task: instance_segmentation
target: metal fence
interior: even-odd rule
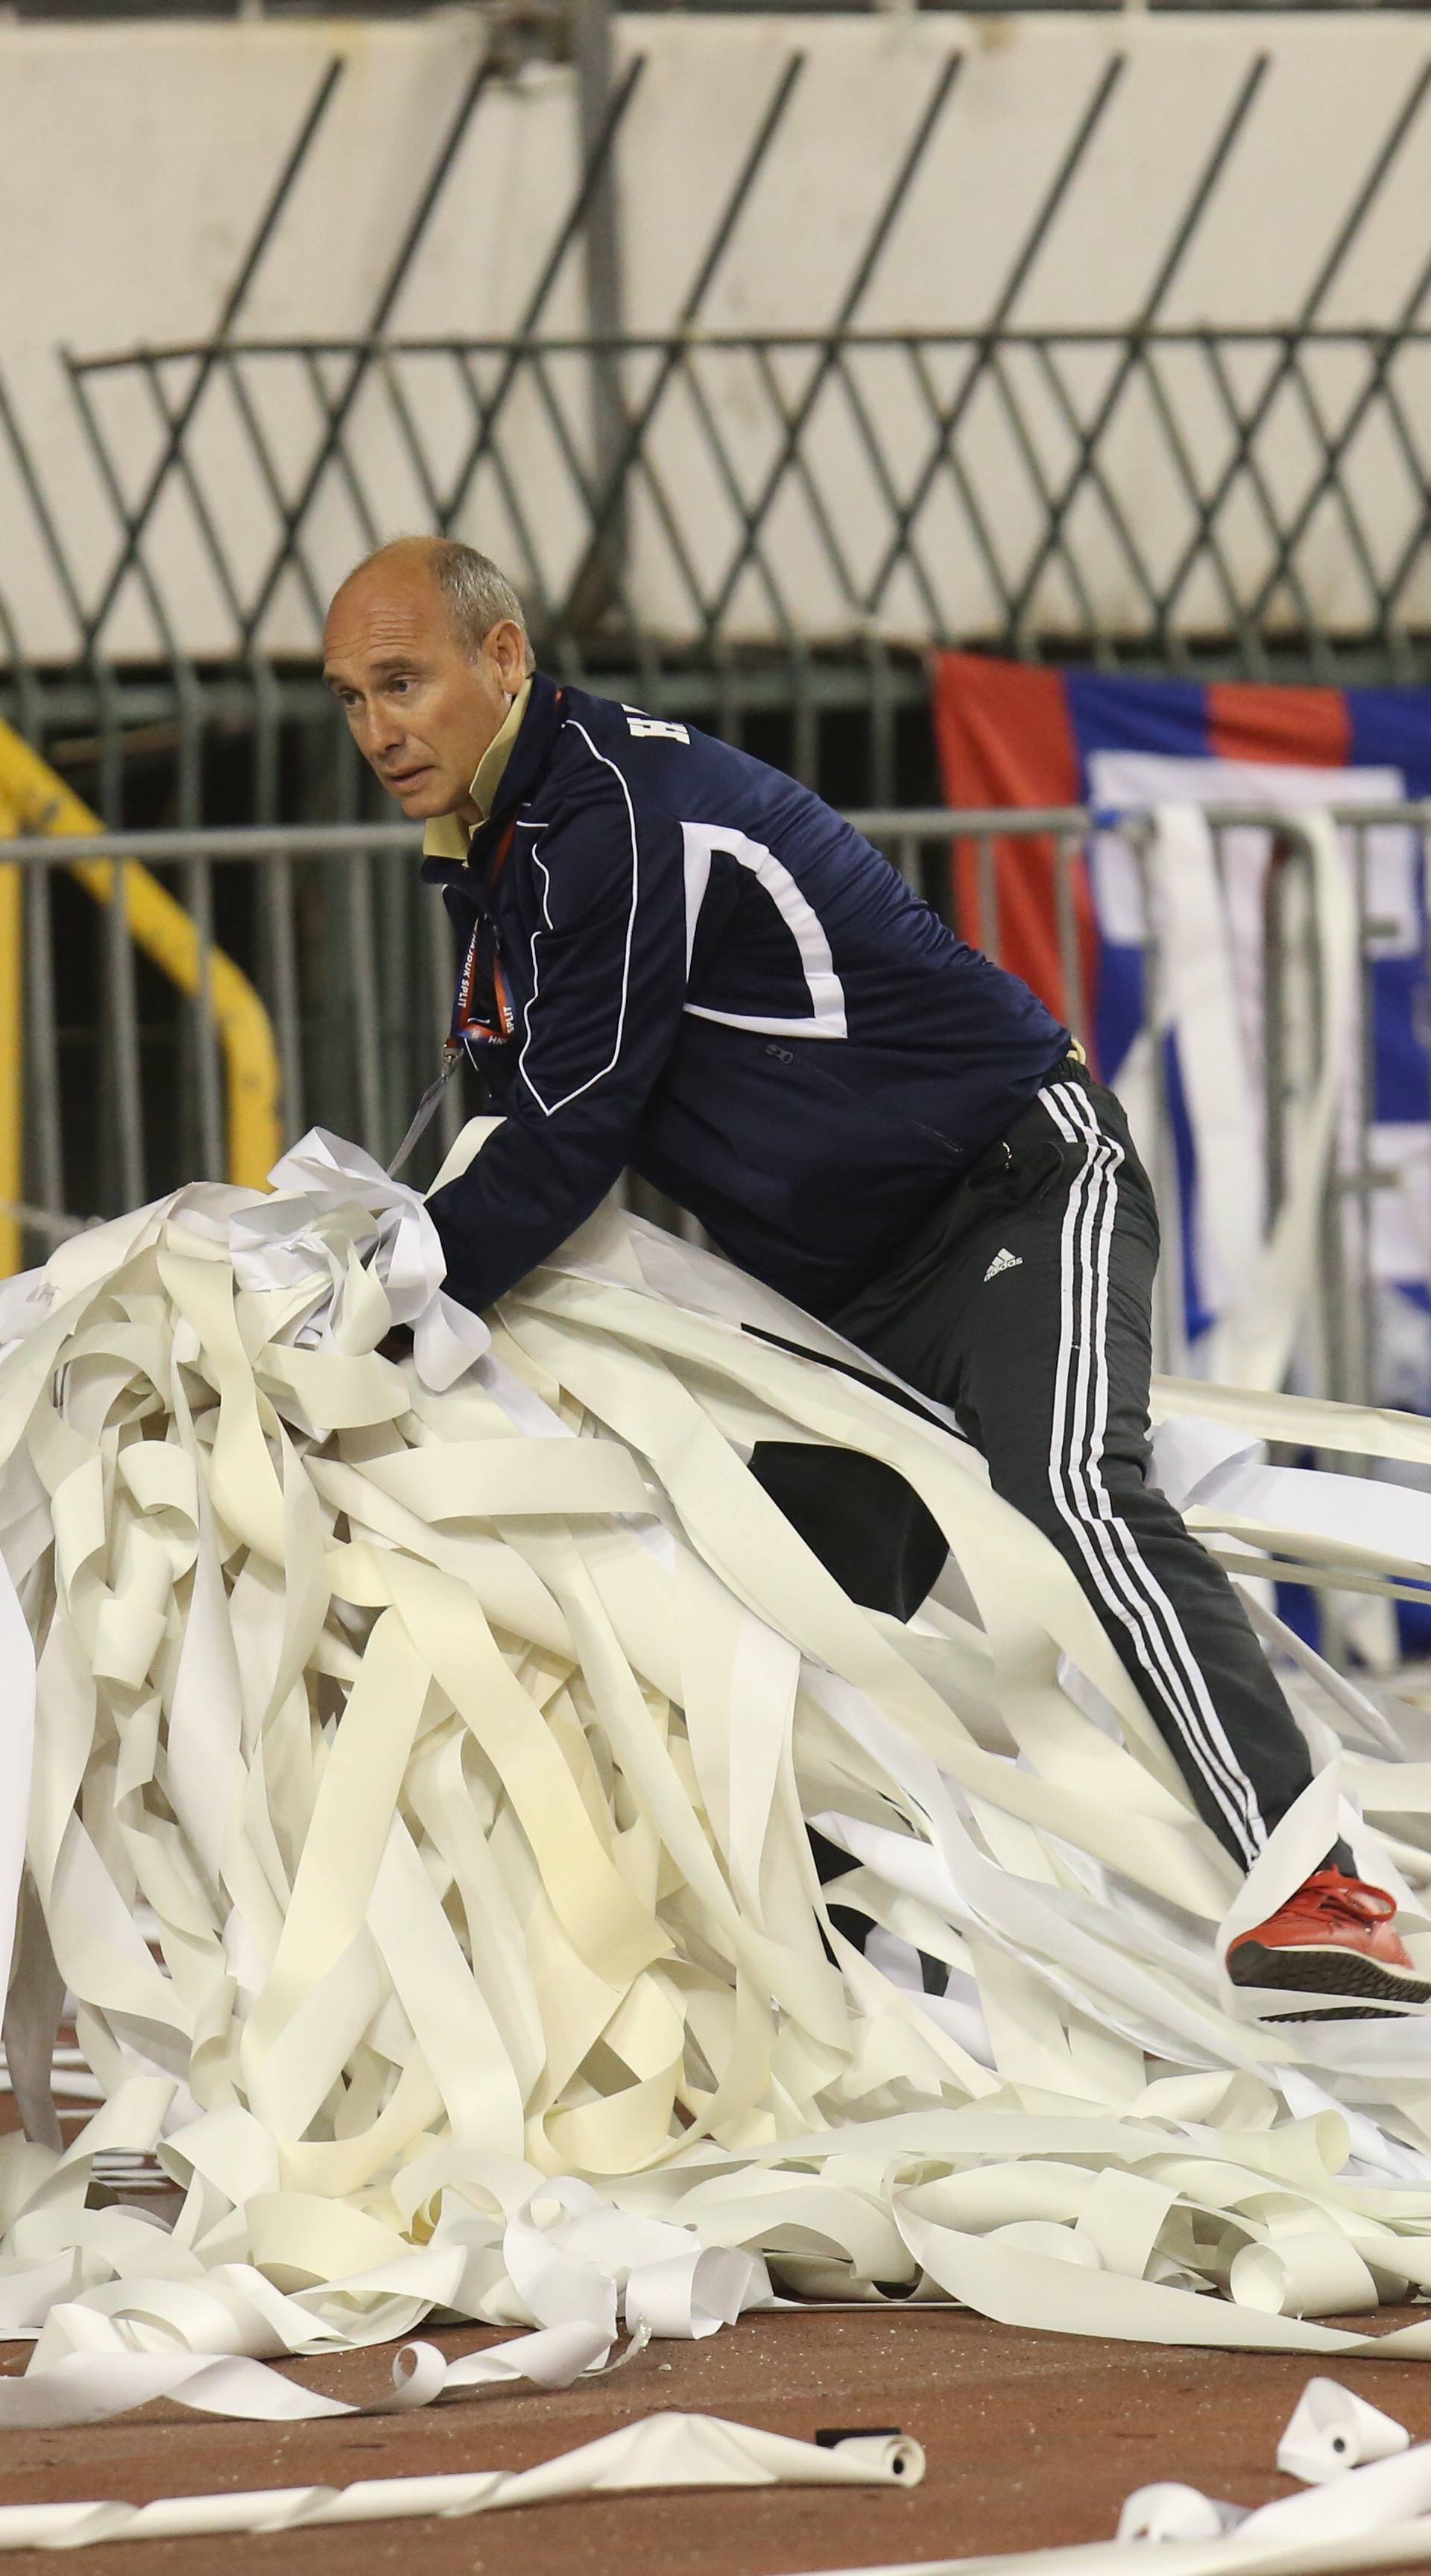
[[[1212,677],[1378,683],[1431,677],[1431,454],[1423,431],[1431,376],[1431,258],[1416,259],[1388,309],[1336,320],[1391,189],[1424,149],[1431,62],[1417,66],[1362,168],[1348,173],[1287,312],[1248,330],[1176,318],[1229,171],[1262,146],[1271,56],[1251,52],[1194,151],[1186,195],[1150,242],[1142,303],[1115,327],[1030,327],[1045,262],[1079,212],[1113,114],[1125,112],[1128,59],[1115,42],[1067,107],[1065,126],[982,314],[959,330],[869,328],[915,190],[967,97],[956,27],[894,149],[865,233],[814,330],[746,334],[713,327],[730,270],[801,112],[810,66],[798,41],[752,92],[721,200],[661,330],[622,327],[612,196],[642,110],[643,53],[616,64],[584,41],[596,7],[574,12],[583,148],[569,195],[540,209],[541,248],[523,308],[500,339],[414,339],[398,325],[455,170],[510,73],[519,30],[480,56],[429,152],[362,327],[346,338],[252,336],[247,317],[346,74],[341,51],[322,70],[206,336],[186,345],[60,354],[109,537],[78,542],[49,461],[0,377],[0,464],[55,614],[43,659],[0,597],[0,709],[77,784],[110,826],[367,817],[314,664],[323,600],[356,554],[402,523],[453,531],[507,558],[524,591],[546,666],[727,733],[766,726],[755,746],[839,802],[912,803],[931,792],[920,653],[932,640]],[[210,600],[202,645],[190,625],[196,597]]]
[[[403,522],[482,537],[518,580],[544,656],[573,662],[595,641],[642,660],[760,645],[787,655],[864,633],[972,639],[1018,655],[1059,645],[1192,668],[1209,638],[1222,639],[1248,677],[1266,678],[1289,638],[1330,679],[1341,638],[1419,675],[1431,612],[1431,473],[1419,427],[1431,372],[1431,329],[1410,317],[1394,328],[1080,328],[536,337],[489,341],[344,339],[192,345],[73,362],[72,383],[107,484],[120,488],[112,423],[153,418],[156,458],[138,501],[121,505],[122,541],[104,585],[82,619],[85,653],[95,655],[127,586],[142,588],[156,649],[181,659],[166,601],[166,561],[147,533],[171,485],[224,607],[236,658],[270,649],[276,601],[286,590],[315,636],[338,570]],[[312,396],[307,454],[291,455],[294,384]],[[615,403],[616,436],[602,440],[598,385]]]
[[[24,884],[23,1159],[12,1167],[10,1225],[32,1259],[83,1218],[116,1213],[188,1178],[232,1175],[235,1106],[273,1104],[272,1151],[317,1122],[356,1139],[384,1161],[393,1154],[447,1032],[456,960],[444,906],[417,884],[415,838],[407,826],[375,825],[8,841],[1,875],[15,868]],[[1313,1377],[1330,1391],[1364,1401],[1380,1390],[1377,1200],[1400,1184],[1376,1131],[1373,971],[1390,938],[1414,938],[1425,1035],[1427,874],[1431,861],[1431,805],[1340,809],[1355,892],[1362,964],[1347,1115],[1329,1182],[1308,1348]],[[1009,852],[1049,890],[1064,1013],[1080,1038],[1093,1039],[1079,915],[1089,836],[1111,822],[1082,810],[959,812],[936,807],[859,812],[851,817],[905,877],[996,960],[1008,950],[1002,895]],[[1270,873],[1258,1002],[1268,1218],[1287,1188],[1289,1129],[1322,1014],[1322,964],[1297,910],[1298,828],[1278,818],[1281,865]],[[203,970],[187,999],[161,981],[127,936],[124,876],[142,867],[180,896],[200,931]],[[1165,1207],[1177,1204],[1177,1142],[1159,1049],[1154,1179]],[[480,1094],[454,1082],[409,1177],[424,1180]],[[1235,836],[1270,828],[1263,809],[1220,807],[1208,815],[1224,876],[1246,857]],[[1144,1024],[1161,1025],[1159,923],[1143,913]],[[1176,1243],[1167,1267],[1158,1338],[1165,1363],[1182,1348]],[[1386,920],[1386,835],[1398,836],[1405,919]],[[112,861],[115,897],[97,908],[69,872]],[[1123,815],[1115,829],[1141,867],[1151,818]],[[1424,1115],[1431,1129],[1431,1069]]]

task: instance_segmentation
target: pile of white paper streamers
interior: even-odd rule
[[[5,2043],[29,2134],[0,2142],[0,2335],[39,2337],[27,2378],[0,2384],[0,2424],[88,2420],[159,2391],[238,2414],[325,2408],[261,2369],[264,2359],[401,2337],[432,2312],[536,2329],[531,2342],[458,2374],[555,2380],[604,2361],[622,2330],[698,2336],[773,2296],[950,2298],[1016,2324],[1179,2342],[1347,2352],[1365,2338],[1304,2319],[1419,2296],[1431,2285],[1431,2021],[1256,2025],[1220,1964],[1230,1931],[1268,1911],[1346,1832],[1365,1875],[1396,1891],[1411,1948],[1431,1958],[1431,1723],[1411,1709],[1388,1719],[1253,1606],[1288,1671],[1319,1771],[1245,1886],[1191,1810],[1176,1770],[1069,1572],[953,1433],[839,1371],[837,1340],[711,1257],[606,1213],[482,1325],[442,1298],[439,1247],[420,1200],[352,1148],[315,1133],[277,1168],[275,1197],[206,1184],[78,1238],[0,1297],[0,1684],[5,1712],[0,1914],[19,1920]],[[1268,1469],[1262,1439],[1431,1467],[1431,1424],[1184,1385],[1160,1390],[1162,1474],[1193,1523],[1230,1566],[1393,1592],[1431,1582],[1431,1496],[1366,1479]],[[909,1479],[949,1537],[950,1568],[907,1627],[852,1603],[751,1478],[745,1460],[763,1436],[872,1451]],[[47,2084],[64,1993],[105,2101],[63,2152]],[[837,1899],[871,1921],[867,1955],[831,1923],[806,1836],[810,1819],[852,1855]],[[175,2185],[170,2209],[126,2205],[96,2181],[96,2160],[153,2152]],[[1378,2348],[1431,2353],[1431,2325],[1408,2325]],[[394,1321],[415,1327],[410,1358],[379,1353]]]

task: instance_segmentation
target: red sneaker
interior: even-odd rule
[[[1315,1873],[1273,1916],[1232,1942],[1226,1962],[1230,1979],[1238,1986],[1283,1989],[1308,1999],[1294,2011],[1264,2015],[1274,2020],[1359,2018],[1418,2009],[1431,2001],[1431,1982],[1418,1971],[1403,1942],[1391,1927],[1396,1901],[1386,1892],[1329,1867]]]

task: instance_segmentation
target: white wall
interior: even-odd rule
[[[620,54],[647,58],[619,155],[629,327],[659,332],[680,307],[718,210],[788,54],[806,54],[802,84],[700,317],[708,330],[815,330],[832,317],[940,64],[956,47],[966,55],[957,86],[855,320],[868,330],[978,326],[1111,53],[1125,52],[1128,71],[1012,318],[1023,326],[1120,326],[1136,313],[1250,61],[1265,50],[1271,68],[1161,320],[1275,326],[1294,315],[1428,50],[1424,19],[1380,13],[1342,17],[636,18],[621,23]],[[0,23],[0,365],[85,595],[100,587],[118,531],[58,357],[205,335],[329,53],[347,61],[335,105],[243,315],[243,337],[360,331],[483,33],[459,13],[415,22],[53,28]],[[398,335],[502,333],[516,322],[575,183],[575,103],[569,73],[538,67],[487,92],[389,327]],[[1426,107],[1320,317],[1328,323],[1386,323],[1431,248],[1431,104]],[[995,632],[998,609],[965,515],[947,479],[932,494],[924,534],[936,605],[900,576],[871,619],[891,635]],[[0,434],[0,591],[32,658],[67,658],[75,631]],[[570,476],[534,393],[511,412],[508,458],[541,572],[554,589],[570,574],[582,528]],[[866,579],[888,536],[888,511],[837,395],[815,414],[809,457],[852,568]],[[273,545],[273,516],[225,397],[210,398],[197,451],[215,519],[246,583]],[[231,650],[233,622],[177,490],[157,520],[149,556],[170,626],[194,654]],[[670,403],[654,450],[704,584],[717,586],[734,537],[729,506],[683,397]],[[1154,569],[1175,560],[1188,523],[1156,426],[1135,401],[1106,456],[1118,494]],[[1042,509],[992,393],[972,406],[960,451],[1006,565],[1036,540]],[[837,633],[851,622],[804,501],[792,485],[771,517],[770,556],[789,614],[809,633]],[[1420,516],[1420,498],[1384,424],[1372,424],[1348,467],[1373,554],[1390,561]],[[709,362],[704,381],[743,488],[758,488],[774,439],[769,407],[746,362]],[[1095,499],[1084,498],[1069,525],[1079,575],[1102,622],[1129,632],[1143,619],[1138,587]],[[355,443],[382,528],[422,523],[424,502],[377,393],[356,418]],[[1324,511],[1299,562],[1319,617],[1354,630],[1365,622],[1365,585],[1343,523]],[[639,499],[632,522],[634,584],[646,620],[673,635],[690,630],[690,600],[654,509]],[[902,483],[929,438],[903,357],[869,359],[861,381]],[[317,409],[298,369],[269,365],[250,378],[285,480],[311,451]],[[141,485],[159,433],[142,384],[91,379],[129,492]],[[1184,437],[1204,478],[1225,452],[1228,430],[1195,354],[1168,378]],[[1276,507],[1289,509],[1316,461],[1297,401],[1283,399],[1261,452]],[[428,438],[455,459],[468,420],[453,377],[432,366],[409,380]],[[363,540],[336,479],[310,531],[314,580],[326,587]],[[1057,484],[1070,446],[1034,359],[1014,365],[1044,473]],[[464,527],[532,584],[520,530],[489,476]],[[1224,537],[1235,580],[1252,586],[1267,545],[1254,493],[1232,497]],[[153,610],[131,585],[106,640],[121,657],[156,650]],[[312,617],[292,588],[278,597],[263,638],[274,651],[310,649]],[[1319,396],[1333,421],[1365,370],[1355,352],[1324,361]],[[581,329],[581,269],[571,260],[543,318],[549,332]],[[1041,624],[1076,626],[1085,612],[1057,567],[1039,592]],[[778,631],[768,595],[746,578],[728,632]],[[1181,603],[1185,627],[1224,622],[1217,582],[1201,577]],[[1404,379],[1412,424],[1427,418],[1431,359],[1414,358]],[[1070,372],[1080,398],[1094,399],[1107,358],[1091,351]],[[582,438],[585,401],[572,366],[553,375]],[[1431,614],[1425,572],[1404,601],[1408,623]],[[788,359],[781,380],[793,397],[807,362]],[[1250,392],[1266,354],[1238,361]]]

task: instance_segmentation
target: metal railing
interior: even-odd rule
[[[386,824],[11,840],[0,861],[23,879],[27,970],[25,995],[26,1205],[15,1212],[36,1259],[76,1216],[113,1214],[187,1178],[225,1176],[223,1074],[204,974],[188,998],[142,980],[142,963],[106,934],[77,955],[66,870],[76,858],[142,865],[161,881],[178,876],[204,941],[221,934],[255,984],[274,1025],[282,1074],[284,1136],[319,1122],[355,1138],[383,1160],[393,1153],[447,1031],[456,958],[443,904],[418,882],[412,829]],[[1331,1173],[1313,1313],[1314,1374],[1332,1393],[1373,1401],[1385,1388],[1379,1336],[1385,1264],[1376,1247],[1377,1207],[1401,1179],[1380,1146],[1375,1099],[1375,964],[1392,949],[1410,960],[1420,993],[1416,1030],[1425,1040],[1431,804],[1337,808],[1354,887],[1361,963],[1346,1120]],[[957,811],[937,807],[863,811],[850,816],[914,888],[950,914],[961,881],[967,898],[958,927],[996,960],[1006,960],[1005,867],[1038,867],[1049,894],[1059,1007],[1078,1037],[1097,1045],[1079,918],[1090,838],[1114,825],[1141,867],[1151,818],[1094,816],[1082,808]],[[1297,1088],[1287,1031],[1317,1031],[1321,964],[1294,917],[1274,906],[1254,974],[1268,1219],[1287,1185],[1288,1126]],[[1208,815],[1225,881],[1246,863],[1246,833],[1270,831],[1265,808],[1221,806]],[[455,1082],[409,1177],[425,1179],[480,1095]],[[1178,1200],[1172,1106],[1159,1082],[1153,1177],[1167,1208]],[[1136,934],[1142,951],[1145,1027],[1160,1025],[1159,923],[1145,907]],[[1176,1356],[1181,1334],[1164,1298],[1161,1357]],[[1296,820],[1277,819],[1284,855],[1298,857]],[[1431,1233],[1414,1276],[1431,1291]],[[1431,1153],[1431,1056],[1422,1115]],[[1175,1244],[1167,1293],[1179,1294]]]
[[[339,56],[326,67],[208,339],[63,360],[119,541],[95,588],[71,558],[9,403],[0,418],[88,657],[104,657],[122,594],[141,601],[157,653],[184,656],[173,573],[204,561],[229,631],[213,654],[312,650],[335,580],[399,520],[480,537],[517,578],[545,649],[674,639],[701,650],[882,633],[930,642],[956,634],[1025,652],[1040,640],[1140,643],[1166,655],[1210,634],[1226,638],[1255,678],[1275,634],[1354,635],[1391,651],[1431,624],[1427,461],[1419,434],[1431,258],[1393,309],[1351,328],[1328,320],[1347,267],[1417,140],[1431,91],[1431,60],[1416,67],[1291,308],[1256,328],[1175,323],[1185,273],[1236,155],[1255,147],[1271,56],[1253,54],[1199,144],[1188,190],[1157,242],[1140,307],[1113,327],[1029,327],[1025,294],[1087,176],[1128,62],[1114,47],[1079,97],[1030,216],[979,319],[959,329],[872,330],[866,317],[935,142],[962,109],[964,54],[954,46],[934,63],[828,312],[812,330],[730,333],[708,319],[722,273],[779,154],[808,60],[792,48],[753,117],[690,277],[664,328],[643,334],[620,328],[610,193],[640,116],[645,56],[586,66],[581,161],[521,311],[499,337],[409,338],[393,326],[459,157],[502,73],[496,52],[474,63],[361,331],[344,338],[244,336],[242,315],[343,73]],[[586,328],[554,327],[555,303],[579,258],[587,269]],[[274,609],[286,590],[302,602],[298,632],[277,632]],[[179,557],[166,550],[165,521],[187,531]]]
[[[141,584],[154,651],[178,652],[176,609],[197,548],[225,608],[214,648],[227,656],[312,649],[331,592],[352,559],[403,523],[474,535],[512,571],[546,658],[577,655],[597,638],[631,656],[766,646],[788,653],[869,633],[934,642],[954,634],[1019,655],[1057,645],[1190,667],[1212,637],[1251,679],[1269,677],[1279,641],[1297,640],[1320,677],[1333,677],[1339,636],[1414,670],[1431,620],[1431,470],[1419,433],[1431,329],[1411,316],[1395,327],[999,329],[539,336],[489,340],[335,339],[191,344],[71,362],[89,438],[118,492],[113,423],[153,418],[155,457],[138,504],[120,503],[121,548],[82,626],[85,652],[102,653],[121,595]],[[189,535],[152,535],[153,504],[171,483]],[[314,394],[307,450],[294,465],[294,385]],[[617,406],[618,434],[602,441],[592,390],[599,377]]]
[[[1095,179],[1110,117],[1126,112],[1129,59],[1115,38],[1067,106],[1027,216],[980,311],[957,329],[870,329],[917,188],[969,96],[955,24],[889,153],[862,233],[813,330],[738,334],[712,326],[808,100],[810,57],[797,41],[759,76],[728,138],[720,200],[656,330],[623,330],[613,271],[612,193],[646,112],[642,49],[581,78],[581,145],[569,192],[542,206],[526,299],[500,338],[415,339],[398,327],[454,175],[497,103],[524,39],[515,23],[473,65],[421,157],[369,308],[349,338],[257,338],[248,317],[347,72],[340,48],[320,71],[206,335],[184,346],[62,354],[62,374],[93,469],[99,521],[72,512],[14,394],[0,377],[0,468],[49,607],[44,656],[27,642],[27,617],[0,597],[0,708],[83,789],[109,825],[363,814],[314,667],[322,604],[355,555],[402,523],[472,536],[519,578],[548,668],[713,724],[778,722],[757,744],[835,801],[907,802],[930,784],[910,730],[925,695],[917,656],[933,640],[1211,676],[1386,683],[1431,675],[1431,460],[1421,428],[1431,328],[1431,256],[1377,309],[1344,320],[1348,276],[1425,140],[1431,63],[1416,64],[1361,166],[1345,172],[1288,305],[1249,329],[1187,323],[1187,279],[1230,173],[1264,149],[1271,56],[1253,52],[1194,139],[1186,189],[1149,242],[1143,300],[1114,327],[1032,327],[1033,299]],[[856,731],[867,754],[857,775],[841,752]]]

